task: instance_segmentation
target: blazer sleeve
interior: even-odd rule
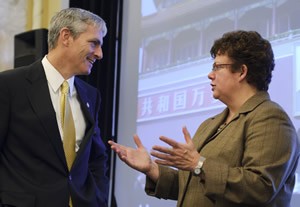
[[[177,200],[178,198],[178,184],[179,186],[178,177],[178,170],[173,169],[168,167],[160,166],[159,167],[159,173],[160,175],[158,180],[156,184],[148,177],[146,177],[146,180],[145,191],[148,195],[157,197],[158,198],[162,198],[166,199]]]

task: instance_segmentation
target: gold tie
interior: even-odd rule
[[[63,145],[65,153],[68,169],[70,170],[74,160],[75,160],[76,155],[75,148],[75,139],[76,141],[74,122],[68,96],[69,92],[69,86],[67,81],[64,81],[62,85],[61,86],[61,97],[60,101],[61,117],[61,124],[63,131]],[[69,206],[72,207],[72,201],[70,196],[69,201]]]
[[[76,141],[75,135],[75,131],[74,122],[68,96],[69,90],[69,86],[67,81],[66,82],[65,80],[61,86],[61,98],[60,102],[61,108],[61,123],[63,131],[63,145],[67,162],[68,168],[70,170],[74,160],[75,160],[76,155],[75,148],[75,139]]]

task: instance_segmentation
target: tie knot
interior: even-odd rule
[[[69,85],[67,81],[64,81],[61,86],[61,92],[64,94],[68,94],[69,89]]]

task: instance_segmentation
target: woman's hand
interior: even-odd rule
[[[153,149],[151,153],[150,154],[158,159],[155,160],[156,163],[159,164],[167,166],[171,166],[182,170],[191,171],[195,168],[200,157],[200,155],[195,148],[190,135],[186,127],[182,127],[184,128],[182,129],[186,143],[180,143],[174,140],[164,136],[161,136],[160,139],[161,140],[169,145],[171,147],[165,147],[156,145],[151,149]]]

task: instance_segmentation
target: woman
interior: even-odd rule
[[[145,189],[148,195],[155,196],[159,198],[178,200],[177,206],[232,207],[262,206],[267,207],[288,207],[290,202],[295,181],[295,175],[299,154],[299,145],[294,127],[288,116],[280,106],[269,99],[268,89],[274,67],[274,56],[270,43],[254,31],[236,31],[223,34],[222,38],[215,41],[211,49],[211,55],[214,59],[212,70],[207,76],[211,81],[213,97],[220,100],[227,106],[222,113],[208,119],[201,124],[192,139],[186,127],[182,128],[186,143],[180,143],[163,135],[159,138],[171,147],[153,146],[151,155],[158,159],[152,160],[137,135],[133,136],[138,149],[126,147],[109,140],[111,147],[126,164],[143,173],[147,176]]]

